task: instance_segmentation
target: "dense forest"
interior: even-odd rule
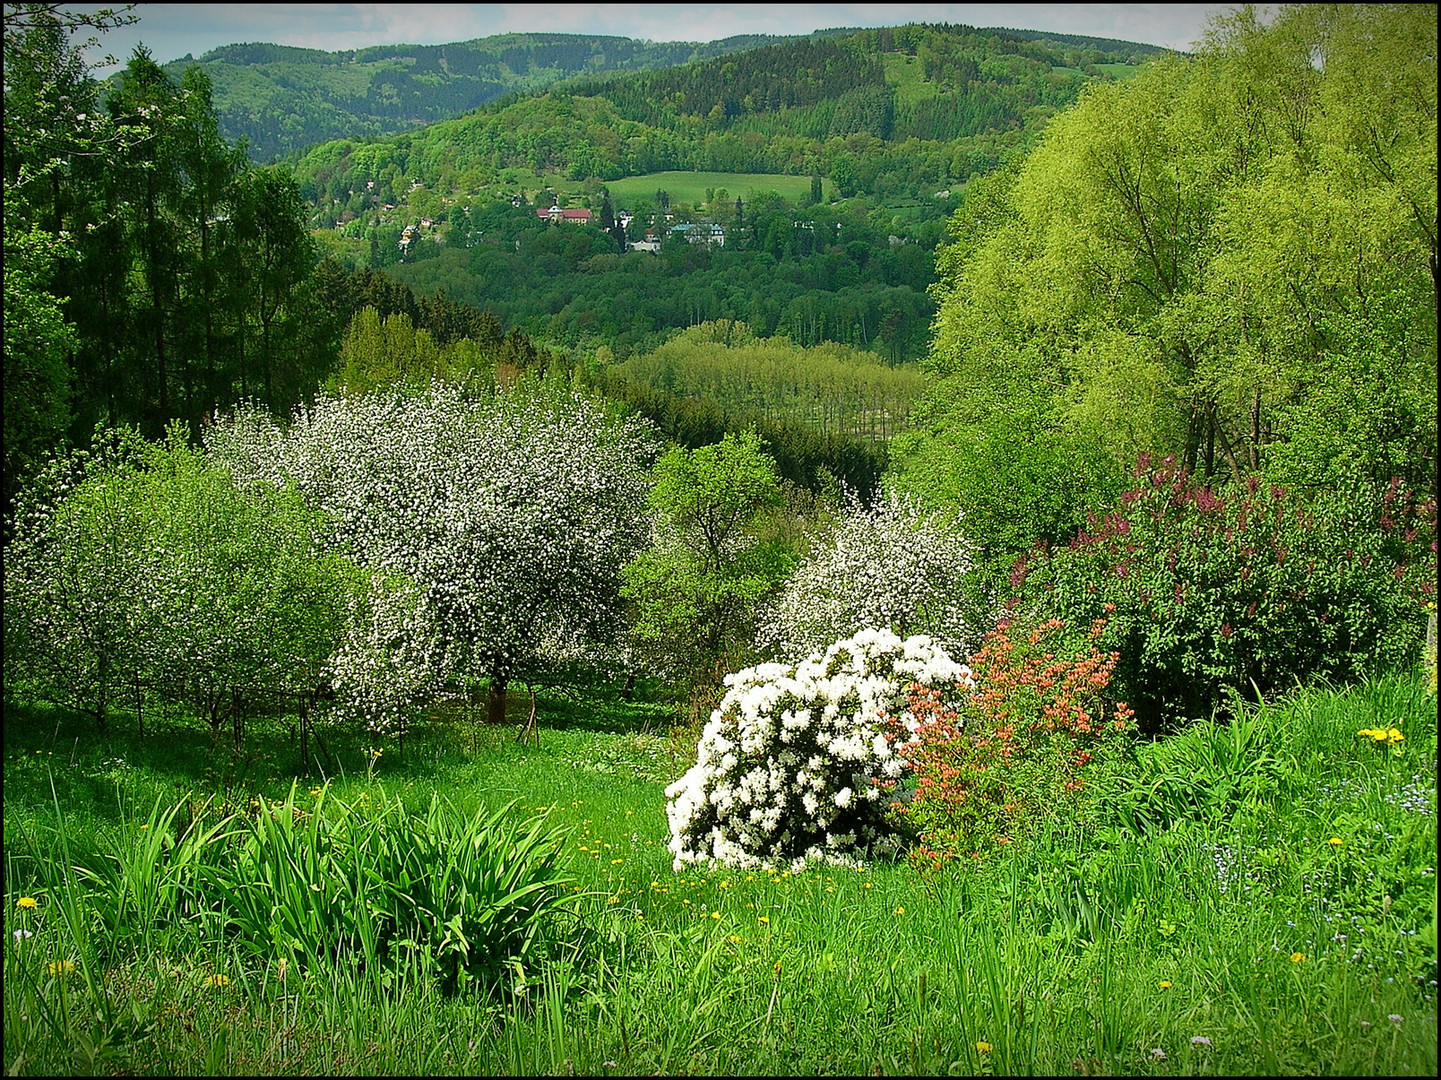
[[[924,353],[934,306],[927,292],[934,279],[930,256],[968,181],[1033,143],[1050,115],[1076,100],[1083,86],[1135,74],[1131,63],[1162,50],[1119,42],[1033,40],[1006,32],[941,25],[824,33],[671,68],[571,80],[561,88],[493,103],[473,114],[386,139],[329,142],[291,160],[327,253],[350,267],[387,268],[422,293],[443,289],[560,348],[607,346],[620,356],[657,346],[673,331],[716,319],[744,320],[764,336],[785,333],[802,346],[831,341],[877,351],[893,362],[913,362]],[[714,174],[703,198],[673,198],[661,184],[641,198],[612,196],[607,184],[671,169]],[[657,266],[621,246],[690,222],[717,223],[727,231],[723,248],[664,243]],[[556,203],[592,209],[592,223],[558,235],[531,213]],[[763,177],[811,177],[811,196],[782,198]],[[407,230],[420,230],[421,242],[404,244]],[[620,213],[629,213],[624,231],[613,226]]]
[[[196,60],[188,56],[164,65],[168,74],[178,81],[189,68],[197,65],[213,82],[219,130],[228,141],[243,142],[255,162],[267,162],[325,140],[388,134],[460,114],[501,96],[538,90],[569,77],[688,63],[749,49],[780,39],[761,35],[743,35],[709,43],[649,42],[610,36],[545,33],[516,33],[436,46],[390,45],[335,52],[259,43],[229,45],[209,51]]]
[[[967,179],[973,152],[980,170],[995,165],[996,136],[1034,130],[1036,121],[1077,99],[1082,85],[1114,78],[1112,67],[1162,51],[1148,46],[1078,46],[1008,37],[1006,32],[945,26],[849,32],[772,45],[679,67],[594,80],[573,80],[550,92],[494,102],[465,117],[387,139],[328,143],[296,158],[297,176],[313,182],[322,206],[339,201],[358,214],[369,198],[399,204],[416,180],[437,196],[467,196],[507,169],[558,170],[576,179],[613,179],[671,169],[831,176],[843,159],[855,178],[841,185],[845,196],[876,187],[914,195]],[[1012,136],[999,145],[1019,146],[1026,141]]]

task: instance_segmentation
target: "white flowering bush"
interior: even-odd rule
[[[655,450],[645,422],[613,420],[592,402],[567,393],[520,388],[476,401],[454,387],[436,384],[422,391],[391,390],[344,398],[323,395],[284,430],[253,407],[217,422],[207,435],[208,450],[246,481],[293,485],[330,523],[333,545],[372,571],[409,581],[413,587],[374,590],[333,663],[332,680],[376,730],[397,730],[410,703],[447,682],[489,679],[492,717],[502,716],[507,682],[543,668],[556,644],[573,654],[578,641],[597,647],[615,642],[623,623],[619,597],[622,567],[642,548],[647,537],[645,465]]]
[[[971,570],[973,549],[952,517],[924,511],[914,498],[890,490],[869,509],[852,493],[833,532],[812,548],[759,623],[757,646],[781,656],[799,656],[824,647],[860,626],[888,627],[900,634],[925,633],[942,640],[969,644],[964,608],[964,580]]]
[[[970,672],[925,635],[903,639],[888,629],[867,629],[795,664],[766,663],[726,676],[726,693],[702,733],[695,766],[665,791],[675,869],[712,860],[741,869],[789,864],[798,870],[808,860],[841,861],[876,852],[890,841],[884,822],[885,792],[906,768],[897,750],[920,723],[905,712],[906,690],[914,681],[932,687],[968,681]]]

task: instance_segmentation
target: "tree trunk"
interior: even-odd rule
[[[492,674],[488,694],[488,722],[492,724],[503,724],[506,719],[506,710],[508,678],[497,674]]]
[[[1251,414],[1251,439],[1249,453],[1249,461],[1251,472],[1259,469],[1261,434],[1261,390],[1259,384],[1254,391]]]

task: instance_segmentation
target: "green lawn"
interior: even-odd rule
[[[1101,72],[1123,81],[1132,77],[1139,73],[1142,69],[1141,65],[1114,63],[1095,64],[1096,69]]]
[[[748,200],[754,193],[773,191],[793,202],[798,202],[810,194],[810,178],[772,174],[669,171],[637,176],[606,182],[613,200],[618,207],[624,207],[631,201],[639,199],[653,200],[657,189],[665,189],[673,203],[699,204],[705,200],[707,189],[725,189],[732,200],[737,197]],[[825,198],[834,195],[834,186],[827,180],[822,182]]]
[[[294,795],[298,820],[321,799],[366,809],[395,798],[419,815],[437,792],[465,811],[517,802],[511,816],[558,829],[574,911],[547,924],[548,947],[532,965],[452,995],[416,964],[357,963],[354,956],[284,968],[260,941],[156,907],[143,931],[148,946],[116,944],[90,886],[66,867],[96,864],[145,842],[153,806],[213,798],[250,817],[290,793],[299,748],[284,718],[254,721],[239,751],[178,718],[117,716],[109,737],[69,713],[12,701],[4,712],[5,1069],[10,1072],[732,1073],[1184,1074],[1299,1073],[1436,1075],[1436,703],[1420,680],[1399,680],[1348,691],[1306,691],[1232,729],[1208,723],[1137,750],[1130,796],[1098,806],[1088,822],[1054,821],[982,858],[923,875],[903,863],[789,872],[672,871],[662,790],[695,751],[664,733],[665,707],[623,702],[607,687],[574,698],[541,697],[539,746],[454,710],[372,757],[361,735],[322,731],[327,774],[302,777]],[[1356,733],[1381,725],[1406,733],[1394,750]],[[153,867],[172,868],[180,857],[166,833]]]

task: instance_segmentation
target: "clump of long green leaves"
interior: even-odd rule
[[[179,808],[156,809],[132,842],[81,870],[110,941],[147,944],[151,928],[177,913],[212,921],[243,951],[310,967],[352,961],[366,966],[415,963],[438,976],[448,990],[495,982],[508,965],[527,963],[548,941],[546,929],[572,896],[558,862],[561,836],[541,819],[522,820],[510,814],[515,804],[467,815],[436,795],[424,813],[411,814],[399,799],[345,802],[320,789],[309,809],[298,804],[294,787],[283,802],[253,802],[249,814],[232,814],[205,825],[203,812],[187,829]]]

